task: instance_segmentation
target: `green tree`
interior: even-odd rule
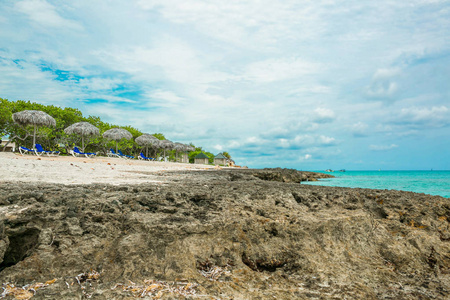
[[[161,133],[155,133],[151,135],[155,136],[157,139],[162,140],[166,140],[165,136]]]
[[[195,150],[189,153],[188,158],[189,156],[189,161],[190,163],[194,163],[194,159],[198,154],[203,152],[204,154],[208,156],[209,160],[209,163],[212,164],[214,159],[214,154],[210,152],[208,152],[202,149],[202,147],[197,147],[195,146],[191,143],[190,145],[196,148],[195,149]]]
[[[46,112],[56,120],[56,128],[39,127],[37,131],[37,137],[38,143],[42,144],[44,148],[51,150],[63,150],[54,148],[58,145],[62,144],[66,145],[66,150],[73,146],[81,144],[81,137],[76,135],[66,135],[63,130],[74,123],[85,121],[99,128],[100,136],[88,137],[85,138],[86,145],[85,152],[93,152],[102,151],[106,154],[109,148],[115,148],[115,141],[106,140],[101,136],[105,131],[118,126],[104,122],[98,117],[94,116],[84,117],[81,111],[77,109],[68,107],[62,108],[51,105],[45,105],[28,101],[19,100],[15,101],[10,101],[0,98],[0,137],[7,136],[19,146],[25,146],[31,148],[33,128],[32,126],[19,126],[13,122],[12,117],[13,113],[25,110],[40,110]],[[118,145],[125,154],[136,156],[141,149],[135,142],[135,138],[143,134],[141,131],[131,126],[122,126],[122,128],[127,129],[133,136],[132,140],[121,140]],[[211,164],[215,155],[191,144],[197,149],[189,154],[189,159],[193,162],[193,158],[200,152],[204,152],[209,158]],[[164,134],[160,133],[154,133],[153,135],[160,140],[166,140]],[[176,151],[168,151],[169,156],[175,160]]]
[[[12,106],[11,104],[8,100],[0,98],[0,137],[2,137],[6,135],[9,135],[11,130],[8,128],[11,124],[9,123],[12,123]]]
[[[0,136],[8,136],[10,141],[19,143],[23,145],[31,135],[29,131],[25,128],[18,125],[12,120],[12,114],[18,111],[16,107],[16,103],[8,101],[9,100],[0,98],[1,105],[0,108]]]
[[[231,159],[231,157],[229,153],[224,151],[224,152],[221,153],[228,159]]]

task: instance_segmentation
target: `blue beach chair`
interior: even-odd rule
[[[50,151],[44,150],[42,146],[39,144],[35,144],[35,151],[38,156],[45,154],[49,156],[55,156],[59,155],[60,152],[58,151]]]
[[[138,157],[138,159],[142,160],[153,161],[154,159],[150,157],[147,157],[141,152]]]
[[[36,154],[35,150],[26,148],[27,147],[19,147],[19,151],[21,155],[28,154]]]
[[[109,152],[107,154],[108,157],[122,157],[118,154],[111,148]]]
[[[78,147],[74,147],[74,149],[69,151],[71,154],[76,157],[84,155],[84,156],[88,158],[92,158],[97,155],[95,154],[97,153],[85,153],[80,151]]]
[[[134,156],[128,155],[123,154],[121,150],[119,148],[118,153],[119,155],[125,158],[132,159],[134,158]]]

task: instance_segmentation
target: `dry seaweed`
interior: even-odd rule
[[[186,297],[196,295],[196,289],[195,289],[198,285],[194,283],[188,283],[176,282],[170,283],[162,281],[150,280],[144,280],[144,285],[138,285],[130,280],[128,285],[120,283],[115,285],[112,290],[118,289],[122,289],[122,291],[129,292],[135,297],[142,298],[147,297],[151,297],[154,299],[158,299],[162,297],[165,293],[169,293],[179,295]]]
[[[26,285],[21,287],[17,287],[15,284],[9,283],[4,283],[2,286],[3,291],[0,295],[0,298],[4,298],[8,296],[12,296],[16,299],[26,300],[32,298],[36,293],[37,289],[42,289],[56,282],[56,278],[48,281],[44,283],[35,283]]]

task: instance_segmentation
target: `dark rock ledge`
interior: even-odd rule
[[[88,295],[95,299],[130,299],[131,294],[118,289],[111,290],[118,282],[142,284],[145,279],[199,284],[195,288],[197,293],[216,299],[445,299],[450,293],[450,203],[446,198],[408,192],[311,186],[298,184],[308,173],[299,174],[289,170],[221,170],[213,171],[163,173],[160,178],[165,184],[144,184],[132,186],[89,185],[71,186],[51,184],[0,183],[0,283],[12,282],[19,286],[56,279],[56,283],[37,291],[33,299],[82,299]],[[88,283],[76,284],[75,276],[92,270],[100,272],[100,277]],[[226,270],[220,276],[206,278],[205,274],[213,270]],[[162,299],[174,299],[176,295],[164,293]]]

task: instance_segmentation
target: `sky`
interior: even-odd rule
[[[42,104],[78,108],[86,116],[97,116],[106,122],[123,126],[129,125],[147,133],[161,133],[174,142],[193,143],[212,153],[229,152],[237,164],[252,167],[284,167],[302,170],[343,169],[352,170],[450,170],[450,0],[370,1],[363,0],[319,1],[296,0],[202,1],[88,0],[66,1],[36,0],[0,0],[0,97],[10,100],[28,100]]]

